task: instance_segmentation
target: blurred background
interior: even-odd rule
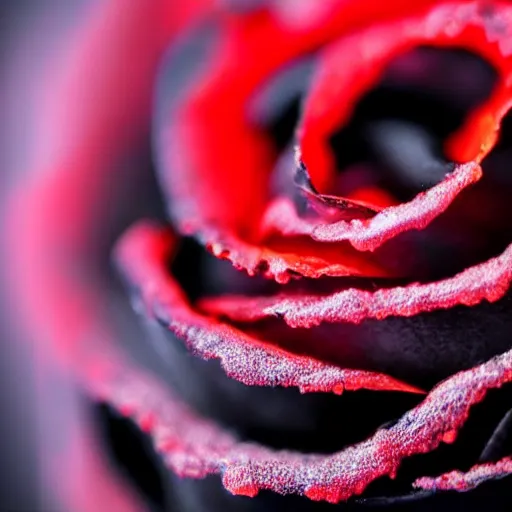
[[[20,311],[13,292],[6,261],[11,255],[7,234],[10,214],[12,192],[30,173],[41,172],[42,164],[33,157],[44,153],[40,146],[45,134],[45,122],[52,121],[40,119],[43,84],[47,84],[61,70],[54,65],[64,53],[69,36],[102,1],[90,0],[4,0],[0,5],[0,111],[2,115],[0,126],[0,181],[2,233],[0,311],[0,383],[1,387],[0,400],[0,511],[57,512],[146,510],[138,496],[132,496],[103,455],[100,438],[109,435],[108,411],[91,405],[78,391],[72,374],[56,362],[51,343],[45,343],[44,335],[37,339],[31,325],[33,321]],[[114,219],[98,239],[103,244],[96,252],[95,272],[101,275],[109,264],[108,249],[112,238],[131,220],[117,211],[114,204],[111,213]],[[148,147],[134,150],[139,163],[147,157]],[[141,469],[150,480],[154,475],[141,460]],[[113,285],[113,296],[121,292]],[[118,420],[112,418],[113,429]],[[144,186],[139,190],[144,197]]]

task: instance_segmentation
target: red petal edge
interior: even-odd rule
[[[386,475],[393,477],[404,458],[434,450],[441,442],[453,443],[458,431],[468,417],[471,406],[483,400],[487,391],[512,380],[512,350],[481,365],[453,376],[437,386],[420,405],[408,412],[392,427],[378,431],[369,439],[332,455],[308,455],[284,451],[274,451],[254,444],[237,442],[233,436],[217,427],[214,423],[197,417],[155,382],[126,368],[110,381],[93,380],[98,397],[110,403],[150,434],[156,447],[169,467],[182,477],[201,478],[209,474],[221,474],[224,486],[234,494],[254,496],[261,490],[269,490],[282,494],[302,494],[313,500],[323,500],[336,503],[362,493],[373,480]]]
[[[350,276],[375,277],[395,277],[371,259],[344,248],[320,247],[304,243],[301,247],[297,248],[292,241],[284,241],[284,249],[275,249],[262,245],[253,245],[245,242],[238,237],[221,234],[217,231],[203,229],[201,238],[207,249],[216,257],[230,261],[237,270],[245,270],[251,277],[260,273],[266,277],[275,279],[279,284],[285,284],[293,278],[300,276],[312,278]]]
[[[508,476],[512,474],[512,457],[506,457],[497,462],[481,464],[473,466],[468,472],[454,471],[447,473],[437,477],[423,477],[418,479],[413,483],[414,487],[429,490],[446,490],[467,491],[476,487],[487,480],[501,478]]]
[[[347,289],[325,296],[301,295],[280,295],[269,297],[259,297],[227,296],[203,300],[200,305],[205,311],[237,321],[252,322],[266,317],[277,316],[285,321],[289,326],[310,328],[325,322],[346,322],[359,323],[369,318],[383,319],[389,316],[400,316],[405,317],[441,309],[446,309],[459,305],[473,306],[484,300],[494,302],[502,298],[509,289],[512,278],[512,243],[501,255],[476,266],[467,269],[451,278],[436,282],[424,284],[412,284],[407,286],[382,289],[372,292],[354,288]]]
[[[321,247],[312,256],[285,250],[276,251],[248,242],[258,230],[260,219],[265,207],[268,175],[272,166],[272,152],[263,133],[247,123],[245,107],[254,90],[270,75],[289,61],[332,41],[346,30],[360,27],[377,20],[381,22],[408,14],[421,12],[435,4],[435,0],[417,0],[413,5],[402,0],[384,6],[369,0],[354,3],[344,2],[334,6],[328,17],[320,19],[310,18],[292,26],[263,11],[227,25],[222,40],[216,47],[216,52],[198,86],[187,92],[176,111],[169,115],[168,125],[158,135],[162,183],[170,199],[169,208],[181,233],[195,236],[211,249],[214,254],[230,260],[237,268],[244,268],[252,275],[259,271],[283,284],[297,274],[308,277],[362,275],[366,271],[352,258],[346,265],[344,255],[338,255],[335,262],[322,258]],[[239,74],[238,64],[245,61],[253,62],[249,73]],[[202,146],[202,152],[194,151],[198,141]],[[244,172],[240,173],[240,162],[244,162]],[[408,32],[402,27],[400,38]],[[251,159],[244,158],[251,153]]]
[[[125,414],[133,414],[138,424],[151,433],[160,451],[166,454],[168,464],[185,476],[198,477],[214,472],[223,473],[225,486],[238,493],[255,494],[259,489],[266,488],[282,492],[301,492],[314,499],[328,499],[332,501],[343,499],[352,492],[361,492],[370,479],[376,478],[398,463],[396,458],[433,449],[442,440],[453,441],[455,430],[465,421],[471,404],[482,400],[486,390],[512,380],[512,355],[508,352],[472,370],[453,377],[434,390],[420,406],[413,410],[388,431],[379,431],[372,439],[333,456],[323,457],[274,452],[246,444],[240,444],[211,424],[195,417],[152,382],[123,363],[115,351],[111,354],[88,345],[87,358],[71,357],[78,375],[97,396],[109,401]],[[75,219],[67,210],[70,204],[57,201],[58,209],[38,210],[38,201],[27,201],[27,220],[34,222],[39,218],[42,229],[36,230],[29,222],[30,230],[15,230],[12,240],[29,238],[31,251],[21,251],[15,256],[25,255],[26,267],[20,266],[20,276],[29,269],[28,277],[44,277],[50,286],[35,287],[36,298],[41,298],[42,312],[35,316],[39,339],[64,341],[63,345],[83,344],[103,334],[102,329],[96,330],[91,318],[99,319],[93,310],[78,321],[73,317],[70,323],[62,326],[62,311],[70,311],[63,307],[82,293],[77,273],[62,272],[62,265],[54,264],[49,270],[47,262],[55,260],[53,249],[56,245],[48,229],[59,228],[54,237],[61,241],[70,237],[63,225],[66,218],[75,232],[83,233],[82,216]],[[67,172],[62,180],[76,190],[76,181]],[[441,403],[451,405],[449,413],[440,417]],[[360,465],[361,481],[353,468],[354,459]],[[66,282],[65,293],[51,280]],[[74,262],[72,250],[65,261]],[[79,309],[82,304],[77,300],[70,302]],[[79,211],[88,211],[80,202]],[[76,356],[83,351],[77,350],[70,354]],[[27,289],[30,279],[24,279]],[[21,248],[19,241],[12,246]],[[29,315],[32,324],[35,318]]]
[[[160,170],[164,189],[171,199],[169,207],[181,230],[189,234],[213,225],[231,231],[239,225],[246,227],[263,204],[267,180],[268,146],[261,133],[247,122],[246,103],[259,85],[274,72],[293,59],[313,51],[347,31],[375,22],[380,22],[412,12],[423,12],[426,8],[435,4],[438,0],[418,0],[412,5],[408,0],[398,0],[382,5],[372,0],[360,0],[356,2],[331,2],[328,9],[329,15],[319,18],[309,15],[299,23],[291,23],[267,10],[257,10],[235,20],[224,19],[221,39],[214,47],[204,74],[198,82],[180,101],[178,110],[169,112],[168,125],[157,135],[161,145],[162,166]],[[240,62],[251,62],[245,73],[240,73]],[[203,145],[201,152],[194,151],[199,140]],[[244,173],[239,172],[242,161]],[[170,145],[180,151],[169,150]],[[244,158],[251,153],[251,159]]]
[[[367,371],[344,369],[304,356],[295,355],[262,340],[246,334],[234,327],[196,312],[190,307],[184,294],[166,268],[167,260],[174,248],[175,240],[168,230],[146,223],[140,223],[126,233],[117,247],[117,259],[130,284],[138,289],[147,312],[166,325],[172,333],[182,340],[193,353],[206,359],[219,359],[227,375],[247,385],[297,387],[302,392],[333,392],[340,395],[344,390],[368,389],[422,393],[419,389],[383,374]]]
[[[386,208],[371,218],[366,220],[356,219],[349,221],[344,220],[329,224],[324,224],[301,218],[297,215],[295,208],[289,200],[280,198],[270,203],[262,222],[262,231],[264,235],[276,231],[284,235],[310,235],[315,241],[324,242],[333,242],[348,241],[357,249],[361,251],[374,250],[388,240],[406,231],[423,229],[433,220],[447,209],[461,191],[479,180],[482,175],[481,167],[475,163],[471,162],[466,164],[457,165],[454,171],[441,182],[427,191],[419,194],[409,202]]]
[[[426,14],[409,16],[374,25],[334,42],[323,51],[318,71],[312,83],[310,93],[306,99],[301,125],[298,132],[299,144],[298,156],[308,169],[314,184],[322,193],[332,177],[334,164],[328,146],[328,137],[347,122],[359,97],[378,80],[386,65],[393,57],[414,47],[426,44],[441,47],[462,47],[481,56],[496,68],[499,74],[499,81],[488,99],[473,112],[449,142],[448,146],[451,160],[458,162],[475,161],[479,164],[495,144],[501,120],[510,106],[510,82],[512,55],[510,43],[512,38],[509,28],[512,10],[507,3],[491,2],[487,5],[477,2],[449,3],[435,6]]]

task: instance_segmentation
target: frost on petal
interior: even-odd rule
[[[283,284],[296,277],[319,278],[323,276],[337,277],[344,276],[371,277],[403,277],[396,265],[391,265],[381,257],[361,253],[347,245],[322,245],[302,236],[284,238],[280,237],[258,245],[247,243],[237,237],[221,235],[207,232],[205,244],[212,254],[219,258],[229,260],[237,269],[246,271],[249,275],[253,276],[260,273],[266,277],[275,279],[279,283]]]
[[[200,478],[213,473],[220,473],[225,487],[235,494],[254,496],[261,490],[269,490],[283,494],[302,494],[313,500],[323,500],[336,503],[362,493],[371,482],[385,475],[393,477],[403,460],[408,457],[434,450],[441,442],[452,443],[456,439],[457,433],[468,417],[471,406],[483,400],[487,391],[512,380],[512,352],[507,352],[471,370],[457,374],[436,387],[421,404],[407,413],[394,426],[379,430],[369,439],[331,455],[302,454],[284,451],[274,451],[258,445],[240,442],[211,422],[200,418],[182,404],[159,384],[128,368],[99,384],[95,381],[97,395],[137,422],[152,438],[156,448],[175,472],[183,477]]]
[[[288,25],[268,11],[253,12],[223,27],[222,36],[211,44],[212,52],[196,80],[185,92],[173,92],[174,102],[164,101],[165,107],[159,115],[164,121],[156,123],[155,136],[158,166],[165,192],[169,200],[169,210],[181,233],[194,236],[212,248],[214,253],[231,259],[235,266],[246,268],[251,274],[261,267],[268,268],[267,275],[281,282],[296,274],[312,277],[327,275],[356,275],[369,274],[359,264],[355,264],[353,255],[339,254],[335,262],[323,261],[321,254],[326,248],[306,248],[297,256],[291,248],[261,247],[258,242],[259,222],[268,201],[268,179],[276,158],[272,145],[261,129],[248,123],[246,112],[249,99],[255,90],[273,73],[291,61],[335,39],[348,28],[353,29],[371,21],[391,19],[406,12],[416,12],[435,2],[426,0],[411,6],[406,2],[397,1],[384,7],[369,1],[357,3],[343,2],[335,6],[327,19],[307,18],[307,23]],[[244,73],[239,72],[239,62],[252,62]],[[195,151],[198,144],[202,151]]]
[[[415,487],[427,490],[445,490],[468,491],[491,479],[503,478],[512,474],[512,458],[506,457],[496,462],[475,465],[468,472],[454,471],[435,477],[423,477],[416,480],[413,485]]]
[[[306,356],[297,355],[276,347],[271,343],[247,334],[230,325],[194,311],[182,291],[166,269],[167,256],[173,247],[173,238],[167,231],[148,224],[140,224],[130,230],[121,241],[117,253],[120,265],[130,285],[136,288],[142,299],[144,309],[165,325],[194,353],[206,359],[219,359],[228,376],[248,385],[298,387],[302,393],[316,391],[341,393],[345,390],[365,389],[419,392],[417,388],[380,373],[340,368]]]
[[[479,2],[464,3],[448,3],[433,7],[427,15],[405,17],[375,25],[338,40],[323,50],[318,71],[313,79],[310,93],[306,98],[301,125],[298,131],[299,147],[299,157],[306,166],[317,189],[324,193],[335,173],[333,158],[328,146],[328,137],[348,122],[359,97],[376,83],[386,67],[393,58],[414,47],[427,44],[439,47],[462,47],[481,56],[496,68],[500,77],[497,85],[487,100],[473,112],[448,143],[449,158],[456,162],[481,161],[492,148],[496,141],[500,123],[509,106],[511,65],[512,61],[510,47],[511,34],[504,24],[512,15],[510,7],[503,4],[495,5],[487,11],[482,10]]]
[[[425,312],[451,308],[459,305],[474,306],[485,300],[494,302],[502,298],[509,289],[512,278],[512,244],[500,255],[476,266],[467,269],[452,277],[436,282],[421,284],[412,284],[402,287],[385,288],[374,291],[368,291],[356,288],[345,289],[328,295],[286,294],[264,297],[224,296],[203,300],[202,307],[210,313],[229,318],[236,321],[251,322],[274,316],[281,318],[290,326],[309,328],[325,322],[345,322],[358,323],[371,318],[380,320],[392,316],[410,317]]]
[[[330,223],[326,223],[316,219],[312,220],[299,217],[291,202],[283,198],[277,199],[269,204],[262,223],[262,231],[267,234],[276,231],[284,235],[309,235],[315,240],[321,242],[333,242],[348,241],[357,249],[361,251],[374,250],[388,240],[400,234],[413,229],[419,230],[423,229],[434,219],[446,210],[462,190],[478,181],[482,175],[481,167],[475,163],[469,163],[456,166],[455,170],[440,183],[427,191],[419,194],[409,202],[385,208],[367,219],[356,218],[352,220],[342,220]]]

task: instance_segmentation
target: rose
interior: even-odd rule
[[[268,41],[279,46],[300,44],[299,54],[314,50],[316,41],[307,47],[308,36],[314,40],[314,22],[273,32],[260,17],[250,21],[251,31],[236,26],[220,44],[220,55],[194,85],[182,95],[166,91],[177,103],[163,101],[158,111],[157,142],[162,181],[171,199],[169,208],[180,231],[198,238],[215,254],[254,274],[259,271],[283,284],[296,275],[307,277],[358,275],[378,277],[383,270],[399,277],[389,266],[388,253],[375,251],[376,259],[364,258],[364,250],[377,249],[392,238],[394,256],[417,250],[420,243],[398,237],[402,232],[425,227],[481,176],[478,164],[495,136],[492,122],[476,138],[470,130],[497,112],[491,100],[450,142],[453,160],[476,162],[456,165],[449,176],[413,201],[399,206],[339,198],[318,194],[311,182],[333,187],[333,163],[325,140],[349,117],[347,112],[363,87],[368,88],[392,56],[416,44],[463,45],[481,52],[480,39],[463,27],[483,24],[489,33],[498,16],[483,19],[478,5],[446,5],[431,12],[364,29],[331,44],[319,58],[318,69],[305,100],[299,133],[299,152],[294,165],[283,166],[296,172],[285,188],[269,200],[264,191],[268,156],[261,127],[254,127],[246,118],[252,95],[282,64],[278,50],[260,63],[257,50]],[[299,293],[292,288],[273,296],[210,298],[200,303],[202,310],[221,319],[216,321],[191,309],[180,297],[162,266],[165,256],[159,231],[147,226],[132,231],[120,248],[120,259],[130,282],[138,286],[144,307],[202,357],[219,358],[228,375],[247,384],[297,386],[303,391],[340,391],[360,388],[407,389],[379,374],[348,371],[332,374],[333,367],[316,366],[321,359],[365,369],[386,368],[426,386],[507,348],[508,342],[465,360],[460,343],[446,344],[446,338],[464,330],[444,313],[427,315],[430,311],[500,299],[508,288],[508,277],[503,278],[500,259],[469,266],[465,272],[429,283],[386,288],[372,292],[344,282],[332,293],[319,293],[315,283],[307,282]],[[422,418],[416,428],[430,431],[424,438],[414,435],[402,450],[404,423],[376,434],[373,443],[390,443],[392,455],[383,464],[372,443],[341,453],[334,457],[343,469],[326,471],[332,459],[303,463],[263,452],[254,457],[263,469],[236,463],[239,454],[230,445],[222,481],[233,492],[252,495],[261,488],[298,493],[335,502],[361,492],[376,476],[394,471],[403,456],[430,450],[441,441],[452,442],[470,403],[478,397],[464,396],[464,407],[436,421],[431,408],[446,407],[464,392],[459,381],[470,377],[462,374],[440,387],[413,414]],[[250,392],[233,391],[205,377],[199,398],[193,390],[182,390],[187,399],[216,417],[244,430],[264,403],[272,410],[284,409],[291,399],[260,391],[249,401]],[[425,325],[440,338],[431,362],[423,351],[421,336],[416,344],[402,331]],[[238,64],[246,60],[260,64],[245,81]],[[299,359],[274,348],[277,342],[292,352],[317,356],[315,361]],[[266,428],[283,429],[281,417],[258,421]],[[172,360],[191,373],[194,365],[173,352]],[[294,203],[292,180],[298,197],[310,208],[304,215]],[[373,359],[355,344],[373,342],[374,346]],[[326,479],[318,483],[303,477],[315,469]],[[268,476],[298,465],[285,480]],[[336,328],[309,330],[323,322],[340,323]],[[404,351],[392,350],[389,329]],[[286,46],[282,60],[288,64],[294,51]],[[352,460],[359,460],[353,475],[345,466]],[[450,211],[443,229],[448,229],[456,214]],[[451,19],[453,32],[447,35],[444,20]],[[329,24],[322,18],[322,35],[329,34]],[[483,350],[481,339],[474,338],[472,347]],[[483,468],[475,468],[466,478],[469,482]],[[433,481],[419,479],[416,485],[433,486]],[[428,428],[423,423],[427,409],[431,418]],[[419,252],[412,266],[419,273]],[[227,159],[230,147],[241,151]],[[383,364],[386,351],[394,362]],[[239,415],[222,412],[226,409],[241,411]],[[171,62],[167,74],[177,75]],[[349,348],[331,340],[336,336]],[[372,466],[365,475],[359,467]],[[432,232],[423,243],[432,244]],[[403,423],[415,422],[406,414]],[[381,321],[372,328],[371,318]],[[360,252],[354,254],[347,241]],[[334,9],[329,20],[335,25]],[[335,251],[327,243],[338,243]],[[439,164],[442,174],[449,169]],[[236,171],[243,160],[243,172]]]
[[[399,477],[400,485],[415,483],[417,487],[463,488],[510,471],[508,458],[479,465],[475,431],[494,430],[500,408],[490,406],[493,415],[468,431],[465,444],[456,439],[471,406],[483,400],[485,392],[511,379],[506,325],[510,264],[507,251],[492,259],[500,237],[482,232],[481,214],[494,224],[502,221],[498,212],[507,210],[494,183],[479,181],[508,102],[507,7],[486,8],[478,3],[417,5],[408,12],[400,2],[382,8],[335,2],[297,14],[281,7],[216,20],[218,33],[202,44],[211,53],[187,69],[189,80],[179,76],[179,50],[164,63],[155,127],[158,165],[176,229],[206,244],[213,254],[229,260],[237,267],[275,279],[281,286],[269,295],[213,297],[190,305],[167,270],[166,260],[174,245],[174,236],[147,223],[127,233],[117,250],[120,263],[145,312],[165,325],[197,356],[220,359],[227,378],[216,368],[185,357],[170,345],[175,385],[190,403],[253,439],[281,432],[272,442],[281,448],[293,444],[318,447],[305,433],[312,417],[318,420],[313,438],[328,436],[321,418],[322,401],[274,389],[245,388],[230,379],[251,385],[295,387],[303,391],[346,392],[338,407],[348,412],[347,392],[366,387],[374,393],[353,395],[359,432],[339,436],[337,454],[313,458],[243,445],[222,430],[185,413],[180,405],[117,362],[92,380],[90,372],[82,370],[90,390],[136,419],[152,435],[171,468],[180,475],[197,477],[221,471],[224,485],[234,493],[254,496],[261,488],[336,502],[364,492],[369,484],[384,474],[395,474],[405,458],[437,449],[441,442],[454,443],[454,449],[434,459],[426,473],[424,458]],[[356,168],[347,177],[367,183],[347,191],[342,175],[337,185],[334,157],[327,141],[358,116],[348,110],[377,80],[395,55],[421,45],[465,47],[481,55],[499,70],[500,80],[492,97],[451,134],[447,148],[454,167],[437,160],[421,129],[402,124],[366,114],[357,129],[367,134],[395,182],[406,149],[415,148],[411,165],[417,159],[440,178],[427,192],[402,203],[375,186],[375,178]],[[315,52],[315,72],[305,97],[298,135],[298,153],[277,163],[269,135],[273,107],[265,118],[265,107],[276,94],[270,82],[292,59]],[[440,87],[428,74],[430,55],[419,53],[403,56],[388,79],[398,85],[419,79],[421,86]],[[457,259],[435,266],[423,251],[439,252],[439,238],[456,232],[459,239],[450,246]],[[419,392],[416,386],[429,388],[448,376],[416,408],[405,411],[419,400],[385,391]],[[474,331],[495,324],[493,342],[483,343]],[[434,479],[416,477],[462,467],[468,472]],[[394,196],[412,194],[415,174],[393,192]],[[346,418],[328,417],[331,425],[346,429]],[[395,150],[397,137],[408,137],[407,148]],[[223,291],[232,291],[235,278],[226,275]],[[474,456],[470,462],[456,450],[460,444]],[[471,103],[471,95],[458,90],[462,106]],[[384,421],[394,420],[403,412],[403,417],[371,434]],[[283,432],[298,434],[299,442],[283,438]],[[494,435],[485,451],[498,451]],[[275,166],[276,187],[270,188],[270,172]],[[400,486],[381,492],[396,496]],[[360,409],[370,403],[373,408],[363,415]],[[433,124],[430,135],[444,128]],[[250,120],[251,107],[260,119]],[[182,86],[173,90],[168,78]],[[386,114],[400,106],[395,100]],[[209,279],[220,270],[209,268]],[[422,237],[409,236],[421,228]],[[472,370],[449,376],[477,364]],[[356,447],[340,449],[357,441]]]

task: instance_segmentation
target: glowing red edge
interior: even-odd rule
[[[498,461],[475,465],[468,472],[454,471],[435,477],[423,477],[416,480],[413,485],[417,488],[428,490],[440,491],[455,490],[461,492],[468,491],[473,489],[482,483],[491,479],[497,479],[506,477],[512,474],[512,457],[505,457]]]
[[[298,131],[299,146],[297,156],[306,166],[315,185],[322,192],[333,177],[334,163],[328,147],[328,137],[347,123],[360,96],[375,84],[393,58],[417,46],[430,45],[441,48],[463,48],[480,56],[496,68],[499,76],[498,82],[488,98],[468,116],[461,128],[452,136],[447,145],[448,155],[451,160],[461,163],[474,161],[479,164],[495,144],[501,121],[510,106],[511,89],[510,78],[512,71],[511,32],[505,28],[512,18],[512,9],[509,4],[501,2],[491,2],[483,10],[481,1],[467,2],[444,2],[431,8],[428,13],[420,15],[407,15],[395,20],[372,25],[358,32],[340,38],[323,50],[320,63],[304,105],[303,116]]]
[[[331,232],[333,226],[318,226],[311,241],[312,256],[282,249],[274,250],[255,238],[265,208],[267,175],[272,158],[268,142],[259,129],[249,126],[245,114],[245,103],[261,82],[290,60],[335,39],[353,16],[357,20],[363,6],[353,10],[350,3],[336,10],[320,31],[314,23],[294,27],[281,25],[264,13],[249,16],[246,20],[249,28],[245,32],[243,23],[229,24],[214,56],[196,89],[192,88],[170,117],[168,124],[159,135],[162,181],[169,199],[169,209],[181,233],[195,237],[217,256],[230,260],[236,268],[245,268],[251,276],[260,272],[283,283],[296,275],[315,278],[323,276],[374,275],[357,263],[345,261],[345,255],[340,255],[335,262],[322,259],[323,246],[316,241],[340,236]],[[473,164],[467,164],[431,192],[418,197],[413,205],[378,216],[371,225],[373,231],[354,235],[353,245],[358,249],[374,247],[400,232],[424,227],[445,209],[461,190],[479,179],[481,170]],[[391,47],[377,59],[382,64],[400,51],[401,46],[431,42],[438,45],[438,38],[446,36],[445,45],[467,44],[463,15],[457,12],[464,35],[450,37],[430,30],[431,25],[423,23],[423,18],[439,17],[445,19],[447,14],[436,5],[428,14],[423,11],[433,2],[422,2],[413,8],[400,10],[397,2],[376,27],[377,35],[383,26],[389,33],[397,25]],[[357,83],[350,85],[351,97],[361,93],[369,85],[368,58],[355,61],[347,70]],[[321,158],[306,145],[301,149],[311,165],[314,181],[322,182]],[[317,115],[305,117],[301,140],[316,127]],[[250,72],[241,76],[235,66],[243,60],[254,62]],[[488,38],[479,33],[479,39],[472,45],[486,54]],[[373,10],[380,12],[380,8],[373,3],[365,23],[373,21]],[[452,23],[452,11],[460,5],[455,2],[448,4],[448,16]],[[481,23],[480,13],[474,13],[467,23]],[[274,49],[261,58],[257,58],[271,41]],[[340,42],[357,40],[360,36],[357,32],[353,37],[342,37]],[[201,152],[194,151],[194,144],[203,144]],[[405,12],[409,17],[389,22]],[[502,64],[506,57],[500,60],[494,51],[493,59]],[[409,24],[416,29],[412,37],[408,30]],[[369,237],[369,241],[358,241],[356,236]],[[480,136],[489,136],[487,132],[477,130]],[[503,100],[501,96],[493,99],[496,104]],[[411,13],[422,12],[421,16],[415,18]],[[313,91],[322,87],[322,79]],[[491,133],[497,127],[486,126]],[[404,219],[393,213],[406,214]],[[242,156],[251,153],[251,160]],[[379,225],[386,216],[385,226]],[[244,172],[239,171],[243,160]],[[469,3],[471,10],[477,4]]]
[[[246,271],[249,276],[262,275],[281,284],[286,284],[292,279],[304,277],[310,278],[352,276],[365,277],[396,277],[384,267],[379,265],[378,261],[342,248],[316,247],[314,253],[304,254],[298,253],[291,242],[288,251],[275,249],[264,245],[260,246],[246,243],[236,236],[232,235],[221,234],[216,230],[203,229],[199,239],[212,254],[218,258],[230,261],[236,269]]]
[[[243,322],[251,322],[274,316],[281,318],[290,326],[309,328],[325,322],[333,323],[342,322],[360,323],[366,319],[372,318],[381,320],[390,316],[398,316],[407,317],[426,312],[454,307],[460,305],[473,306],[485,300],[493,303],[506,295],[512,281],[512,243],[501,255],[475,266],[466,269],[453,277],[436,282],[423,284],[414,283],[403,287],[385,288],[373,292],[355,288],[351,288],[323,296],[302,294],[291,295],[281,294],[266,297],[226,296],[204,299],[201,303],[201,308],[212,314]]]
[[[313,248],[319,242],[350,241],[357,250],[373,250],[387,240],[407,230],[424,228],[450,205],[459,193],[481,177],[480,162],[494,145],[501,120],[509,108],[511,59],[507,45],[510,35],[498,31],[498,19],[510,19],[512,10],[507,4],[493,2],[491,10],[483,12],[479,2],[453,2],[431,7],[430,11],[389,20],[340,38],[322,51],[322,63],[306,102],[303,121],[299,129],[300,157],[304,160],[316,186],[323,188],[333,172],[327,158],[324,139],[347,120],[357,98],[376,81],[385,64],[397,54],[420,44],[431,44],[442,47],[460,46],[476,52],[495,66],[500,74],[500,81],[487,102],[474,112],[449,143],[450,156],[455,160],[467,162],[434,188],[403,205],[386,208],[372,219],[312,226],[285,207],[288,219],[281,219],[272,227],[272,206],[269,214],[271,227],[284,234],[309,234]],[[301,28],[303,38],[300,43],[289,43],[298,34],[290,29],[283,43],[283,55],[274,57],[261,69],[256,69],[246,81],[237,79],[237,94],[231,99],[228,84],[233,72],[225,62],[238,62],[243,52],[254,51],[258,37],[269,41],[276,28],[272,22],[254,20],[256,28],[247,39],[235,31],[234,39],[223,43],[230,56],[228,60],[221,58],[205,75],[215,92],[205,88],[190,93],[172,127],[163,135],[163,144],[172,137],[183,149],[173,161],[172,153],[164,156],[165,167],[164,183],[171,200],[171,211],[182,233],[195,236],[217,256],[230,260],[238,268],[245,268],[251,276],[259,272],[282,283],[297,275],[315,278],[323,276],[366,275],[357,265],[351,269],[341,254],[336,263],[278,251],[269,251],[264,242],[250,242],[238,234],[237,222],[257,231],[260,227],[253,217],[264,211],[253,203],[256,196],[261,203],[261,171],[269,160],[260,134],[255,135],[242,116],[243,106],[236,103],[246,101],[254,89],[279,63],[294,56],[293,44],[302,51],[319,43],[315,27]],[[232,202],[234,193],[221,204],[230,204],[229,219],[222,217],[223,207],[202,211],[206,204],[217,205],[219,199],[214,184],[198,186],[198,181],[191,178],[201,169],[222,168],[224,174],[239,176],[239,161],[234,154],[226,162],[224,146],[229,147],[252,148],[251,170],[244,168],[245,186],[252,200]],[[189,149],[195,129],[206,150],[199,155]],[[213,118],[222,119],[230,139],[229,143],[223,139]],[[335,38],[337,21],[328,29],[334,33],[324,36],[325,44]],[[205,106],[222,103],[224,113]],[[208,132],[219,149],[212,150]],[[339,61],[354,63],[350,66],[338,66]],[[185,134],[180,127],[184,124],[188,127]],[[321,255],[321,243],[315,251]],[[354,55],[365,56],[354,61]],[[233,44],[240,37],[239,44]]]
[[[512,350],[474,368],[451,377],[434,388],[421,404],[408,412],[392,427],[379,430],[367,440],[331,455],[302,454],[284,451],[275,451],[250,443],[241,443],[210,421],[199,418],[157,382],[126,366],[110,379],[91,379],[91,388],[98,398],[108,402],[123,414],[131,418],[150,435],[157,450],[171,469],[182,477],[202,478],[210,474],[220,474],[225,487],[234,494],[254,496],[261,490],[269,490],[282,494],[300,494],[312,499],[336,503],[362,493],[371,482],[382,476],[394,476],[404,458],[434,450],[442,442],[453,443],[457,433],[468,417],[470,408],[483,399],[489,389],[496,388],[512,380]],[[496,472],[483,474],[480,470],[481,480],[496,477]],[[428,481],[420,479],[416,482],[427,485]]]
[[[47,271],[42,281],[50,287],[35,288],[36,295],[45,299],[40,303],[45,306],[40,313],[29,317],[31,321],[37,320],[38,336],[61,342],[63,346],[72,347],[70,364],[76,369],[76,374],[95,395],[109,401],[125,414],[133,414],[140,426],[151,433],[155,440],[167,439],[168,443],[157,444],[160,450],[170,454],[167,462],[174,468],[184,467],[188,476],[201,477],[204,466],[210,472],[224,472],[224,483],[233,490],[249,493],[275,485],[277,492],[302,492],[314,499],[339,499],[338,488],[328,495],[328,487],[334,485],[327,470],[322,472],[327,457],[303,460],[304,456],[296,456],[301,465],[290,464],[290,475],[297,486],[282,489],[273,472],[263,475],[265,464],[283,463],[286,468],[286,454],[260,450],[252,445],[234,444],[232,437],[190,414],[183,422],[186,431],[180,433],[173,430],[173,422],[182,420],[177,416],[186,409],[173,402],[173,398],[159,391],[158,383],[148,380],[119,358],[116,351],[105,353],[102,346],[94,345],[85,351],[89,357],[82,359],[79,347],[92,335],[103,334],[102,328],[97,331],[95,322],[101,321],[93,309],[84,310],[79,322],[73,323],[71,333],[62,323],[62,311],[69,311],[62,307],[72,301],[71,311],[84,305],[94,304],[89,294],[80,291],[81,279],[62,274],[62,266],[47,267],[48,260],[55,256],[53,235],[62,241],[69,234],[62,225],[48,235],[44,228],[59,226],[58,222],[67,217],[64,207],[55,217],[56,209],[46,213],[30,201],[39,197],[26,194],[28,212],[25,227],[31,231],[14,231],[12,242],[18,237],[30,239],[24,261],[30,265],[19,269],[20,275],[30,269],[28,277],[21,282],[29,287],[30,278]],[[452,400],[458,406],[454,413],[463,422],[470,406],[483,398],[486,389],[499,386],[511,378],[511,356],[509,352],[481,366],[454,377],[440,386],[448,395],[451,389],[458,396]],[[429,409],[443,427],[432,438],[450,441],[454,438],[452,426],[462,424],[452,418],[439,418],[439,406]],[[423,418],[422,429],[435,428],[426,408],[423,415],[417,412],[432,396],[439,397],[435,390],[423,404],[406,415],[410,420],[401,423],[405,431],[414,424],[414,419]],[[310,461],[319,472],[319,483],[302,484],[299,477],[305,475]],[[197,432],[198,423],[204,427],[198,440],[187,437],[187,433]],[[375,437],[357,447],[369,453],[368,442],[377,443],[381,438]],[[33,222],[41,215],[41,230],[34,230]],[[361,467],[362,478],[368,477],[369,465]],[[62,181],[74,187],[73,174]],[[252,477],[250,459],[255,456],[254,477]],[[423,449],[421,434],[415,449]],[[351,487],[359,492],[365,482]],[[73,263],[73,251],[65,256]],[[461,405],[458,393],[468,401]],[[464,384],[456,379],[466,375]],[[348,461],[339,454],[332,457]],[[27,248],[18,242],[12,246]],[[36,256],[41,259],[37,262],[31,261]],[[350,478],[349,465],[345,468]],[[69,293],[63,294],[60,286]],[[83,201],[89,208],[91,202]],[[77,301],[72,300],[82,295]]]
[[[128,282],[135,288],[142,299],[144,309],[150,316],[155,317],[186,345],[192,353],[206,359],[218,359],[228,376],[247,385],[297,387],[302,392],[332,392],[339,395],[345,390],[365,389],[422,393],[419,389],[384,374],[361,370],[340,368],[306,356],[294,354],[277,347],[270,342],[249,335],[232,326],[197,312],[189,305],[184,293],[168,271],[166,265],[170,255],[174,250],[175,240],[170,231],[146,222],[141,222],[127,232],[121,240],[116,251],[117,260]]]
[[[269,204],[262,221],[262,234],[266,236],[274,232],[284,235],[308,235],[317,242],[335,242],[348,241],[352,246],[361,251],[372,251],[388,240],[400,234],[414,229],[419,230],[424,229],[433,220],[447,209],[457,197],[461,191],[478,181],[482,175],[481,167],[475,163],[471,162],[466,164],[457,165],[454,171],[441,182],[425,192],[418,194],[412,201],[395,206],[385,208],[370,219],[357,219],[349,221],[344,220],[334,223],[326,224],[319,220],[312,220],[299,217],[291,201],[285,198],[278,198]]]

